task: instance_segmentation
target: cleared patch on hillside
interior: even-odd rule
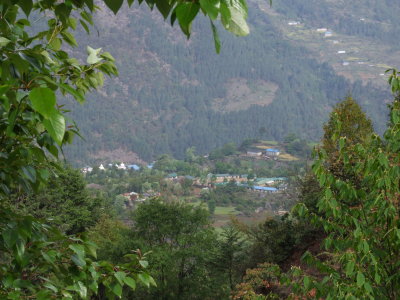
[[[226,93],[224,98],[217,98],[212,101],[212,109],[219,112],[228,112],[245,110],[253,105],[266,106],[272,103],[279,85],[262,80],[251,82],[243,78],[231,78],[225,85]]]

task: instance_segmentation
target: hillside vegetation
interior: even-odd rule
[[[148,161],[163,153],[169,153],[181,158],[188,147],[195,146],[200,153],[205,153],[227,142],[239,142],[246,138],[259,137],[260,128],[265,128],[262,138],[281,140],[290,132],[309,140],[317,140],[322,134],[321,128],[332,106],[347,93],[351,93],[373,119],[377,131],[381,132],[386,120],[386,108],[385,99],[389,98],[385,91],[378,86],[366,84],[356,78],[350,81],[336,72],[333,63],[326,62],[304,43],[291,40],[271,15],[260,9],[257,2],[251,2],[249,19],[252,35],[239,39],[221,33],[222,53],[216,56],[207,21],[200,18],[195,22],[191,39],[187,40],[174,29],[165,24],[161,17],[138,8],[133,11],[121,11],[117,18],[106,12],[99,12],[96,17],[98,36],[79,35],[80,44],[106,49],[116,57],[120,76],[115,79],[106,81],[105,87],[97,93],[91,95],[90,104],[85,106],[68,104],[85,140],[78,140],[66,151],[68,159],[80,165],[116,155],[114,151],[132,153],[129,160],[134,161],[140,158]],[[302,22],[313,20],[309,26],[323,26],[324,13],[316,9],[311,16],[303,11],[301,1],[293,1],[286,5],[274,3],[273,14],[286,18],[302,16]],[[339,7],[335,4],[334,17],[340,13]],[[325,7],[333,7],[332,2],[326,2]]]

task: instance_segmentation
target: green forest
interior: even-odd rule
[[[220,30],[221,53],[216,56],[207,19],[199,17],[193,24],[194,34],[187,43],[174,29],[146,10],[138,9],[134,15],[123,11],[115,17],[103,13],[93,18],[100,34],[88,36],[84,33],[78,33],[77,40],[81,43],[103,48],[115,55],[120,77],[114,80],[107,80],[102,91],[88,96],[90,105],[67,106],[72,110],[72,118],[78,123],[85,140],[77,139],[73,145],[66,148],[67,159],[79,166],[108,159],[107,154],[118,149],[135,153],[143,160],[150,161],[161,154],[167,153],[182,159],[186,149],[194,145],[199,153],[206,154],[212,149],[229,142],[239,143],[246,138],[263,138],[281,141],[286,135],[293,133],[308,140],[317,141],[322,135],[322,125],[327,119],[331,107],[350,92],[357,99],[373,120],[377,131],[383,133],[387,119],[385,100],[391,98],[386,90],[359,81],[351,82],[338,74],[326,63],[320,62],[311,51],[286,39],[266,14],[259,10],[255,1],[250,1],[249,20],[251,35],[238,39]],[[229,110],[231,101],[250,102],[253,98],[255,103]],[[279,10],[285,0],[272,6]],[[294,9],[301,5],[297,1],[290,6]],[[316,10],[319,18],[324,20],[324,15]],[[118,18],[123,19],[123,27],[119,26]],[[260,128],[266,129],[260,137]]]
[[[333,68],[307,55],[307,50],[290,44],[257,8],[244,0],[146,1],[121,0],[109,1],[4,0],[0,7],[0,299],[228,299],[245,300],[280,299],[398,299],[400,291],[400,156],[400,71],[387,69],[387,90],[360,82],[351,82],[335,73]],[[156,52],[126,51],[94,44],[96,31],[112,34],[117,46],[119,34],[140,31],[135,46],[145,41],[160,49]],[[318,13],[318,8],[289,1],[276,7],[290,15]],[[115,150],[115,144],[124,151],[140,154],[137,164],[126,164],[118,159],[106,158],[104,153]],[[394,18],[388,2],[369,1],[378,22],[388,12],[387,21]],[[259,93],[275,93],[268,106],[254,105]],[[126,85],[120,79],[129,68],[138,82]],[[117,89],[135,100],[119,106]],[[219,64],[226,64],[225,72],[203,72],[206,66],[216,70]],[[130,69],[123,59],[136,57],[137,69]],[[127,11],[137,18],[138,26],[130,27]],[[336,14],[338,8],[327,1],[328,13]],[[162,16],[173,28],[159,27]],[[116,23],[109,23],[109,13],[120,17]],[[247,47],[254,43],[262,46],[252,53]],[[268,32],[257,28],[258,22],[269,27]],[[342,7],[350,11],[359,7],[355,4]],[[83,30],[91,36],[82,44]],[[242,97],[252,103],[249,107],[240,102]],[[162,46],[161,40],[169,40],[171,46]],[[156,34],[150,30],[154,28],[165,28]],[[84,163],[88,166],[80,169],[73,167]],[[77,46],[84,44],[86,54]],[[159,82],[154,86],[146,85],[151,81]]]

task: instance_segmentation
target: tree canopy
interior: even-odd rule
[[[80,103],[85,102],[85,94],[96,89],[104,83],[104,75],[111,76],[118,75],[114,60],[110,53],[87,46],[87,55],[85,63],[71,55],[70,48],[78,47],[73,32],[80,25],[89,33],[93,12],[98,9],[93,0],[58,1],[54,0],[4,0],[0,7],[0,205],[9,194],[36,193],[47,184],[53,168],[59,168],[56,162],[64,144],[71,143],[74,135],[80,135],[74,122],[67,117],[65,108],[57,99],[60,94],[67,95]],[[145,270],[147,265],[141,254],[129,253],[126,257],[126,262],[116,265],[96,260],[96,246],[85,238],[68,236],[34,218],[15,214],[2,209],[0,221],[0,297],[11,299],[87,298],[100,293],[110,298],[121,297],[123,285],[135,288],[137,281],[149,286],[154,282]],[[247,7],[244,0],[200,1],[148,1],[144,1],[151,9],[156,8],[166,19],[169,15],[172,26],[176,19],[182,31],[189,38],[191,31],[191,24],[200,11],[209,17],[217,51],[220,45],[214,21],[220,20],[224,28],[237,35],[246,35],[249,31],[246,23]],[[104,0],[105,5],[116,14],[123,4],[124,0]],[[131,6],[135,1],[128,0],[127,4]],[[34,26],[39,21],[43,26]]]

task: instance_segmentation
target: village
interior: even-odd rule
[[[234,186],[238,188],[242,191],[247,191],[250,199],[258,199],[251,205],[253,213],[258,214],[268,210],[277,215],[282,215],[288,212],[283,206],[271,205],[267,199],[277,198],[273,195],[285,194],[289,186],[289,179],[284,176],[271,177],[259,176],[255,174],[239,173],[215,173],[209,172],[199,176],[193,176],[193,174],[185,174],[181,172],[161,172],[153,169],[157,162],[141,165],[121,162],[119,163],[102,163],[96,167],[87,166],[81,169],[81,172],[87,176],[96,173],[102,176],[113,176],[109,174],[122,174],[140,176],[141,172],[157,172],[160,176],[160,185],[171,186],[188,186],[190,191],[190,201],[194,203],[200,203],[204,193],[212,193],[224,187],[228,188]],[[250,147],[234,156],[242,160],[257,162],[270,162],[274,164],[278,163],[287,159],[288,154],[278,147],[270,147],[261,149],[257,147]],[[148,186],[140,191],[136,190],[130,190],[126,186],[125,191],[116,195],[119,199],[123,199],[123,209],[128,211],[133,210],[139,205],[149,199],[156,197],[166,197],[165,190]],[[227,214],[242,215],[235,207],[231,207],[231,211],[220,209],[216,212],[223,211]],[[89,187],[95,187],[95,184],[89,184]],[[202,157],[207,160],[208,155]]]

